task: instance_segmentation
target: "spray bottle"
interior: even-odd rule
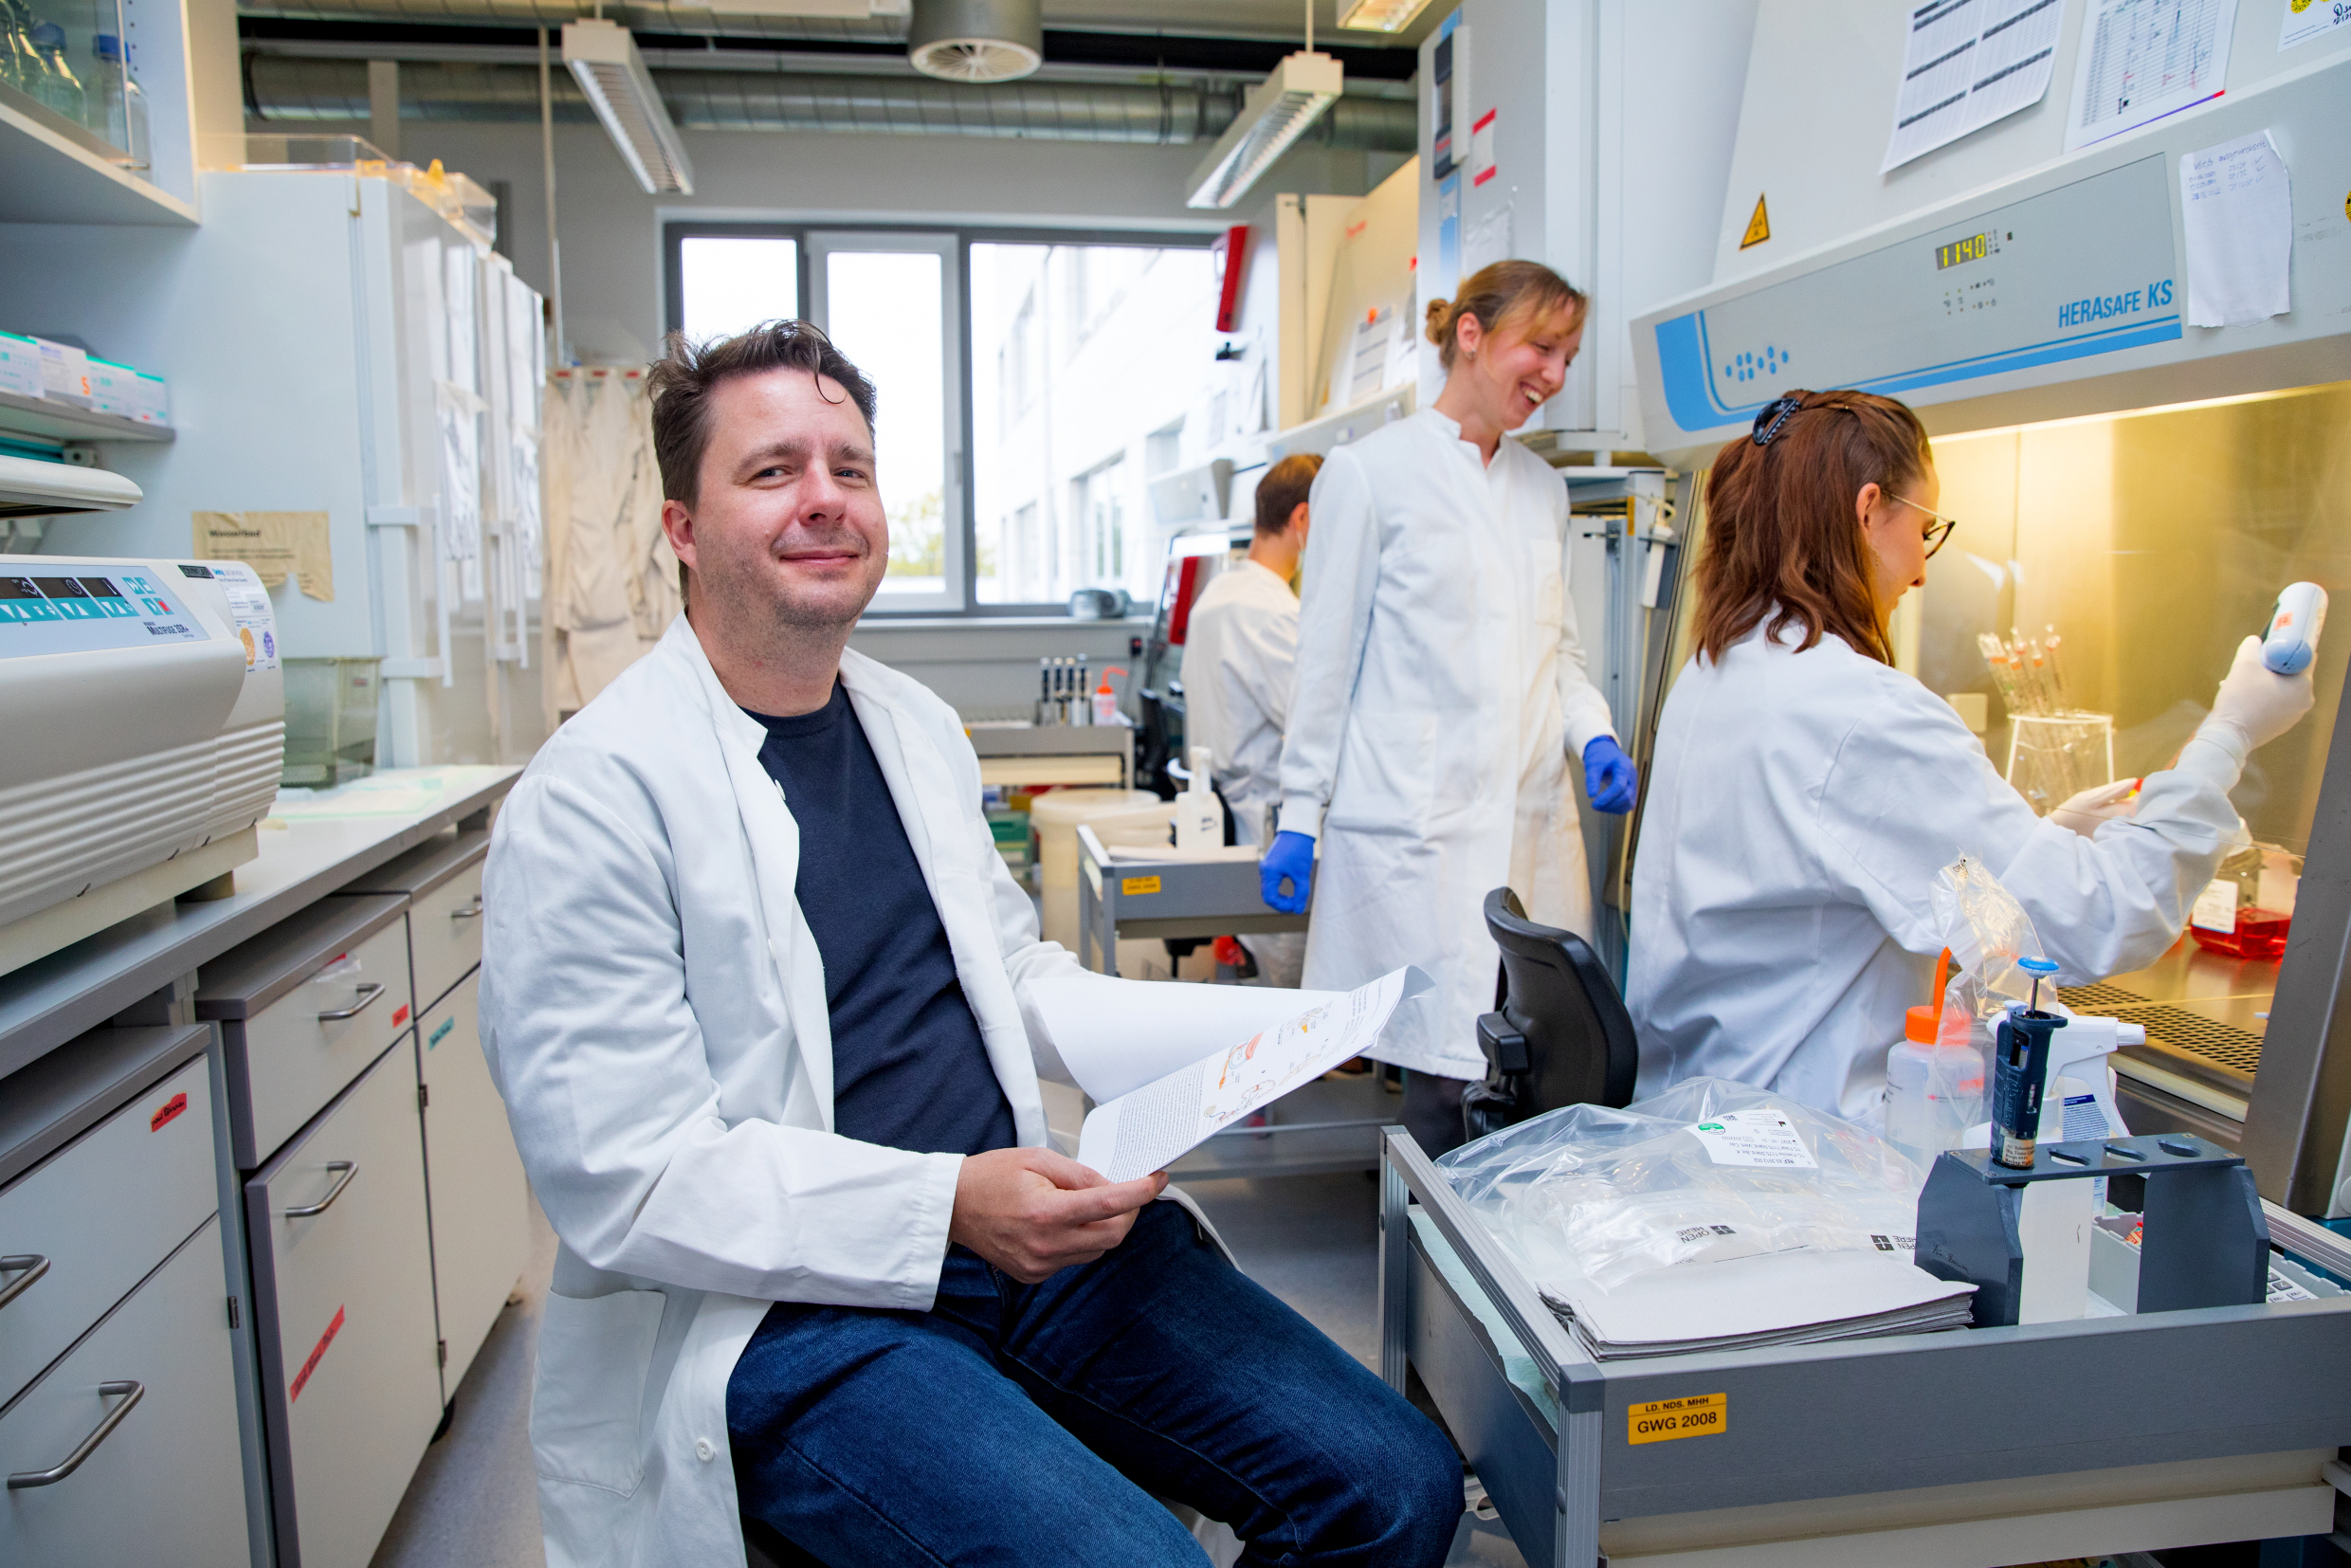
[[[1097,725],[1112,725],[1120,722],[1117,694],[1110,681],[1112,675],[1125,675],[1129,672],[1122,666],[1104,666],[1101,678],[1101,682],[1092,694],[1092,722]]]
[[[1208,747],[1191,747],[1189,754],[1190,777],[1175,803],[1176,848],[1180,854],[1221,847],[1224,841],[1222,802],[1212,790],[1211,774],[1212,753]]]

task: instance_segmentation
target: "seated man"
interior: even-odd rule
[[[1236,842],[1263,848],[1270,845],[1272,816],[1281,797],[1279,770],[1296,663],[1300,606],[1291,585],[1309,532],[1308,495],[1322,459],[1302,452],[1274,463],[1256,486],[1253,538],[1246,560],[1213,578],[1191,611],[1183,668],[1187,745],[1210,748],[1213,781],[1232,814]],[[1295,987],[1300,983],[1304,947],[1303,931],[1241,936],[1266,985]]]
[[[535,1189],[561,1242],[541,1333],[532,1427],[550,1564],[739,1563],[747,1515],[832,1568],[976,1562],[1130,1568],[1204,1560],[1155,1492],[1231,1523],[1248,1561],[1406,1568],[1441,1562],[1460,1516],[1459,1461],[1443,1434],[1359,1364],[1234,1268],[1156,1176],[1117,1184],[1048,1150],[1036,1080],[1062,1068],[1026,989],[1078,966],[1038,930],[982,819],[977,764],[954,712],[919,684],[845,648],[887,564],[887,531],[875,471],[874,389],[819,333],[788,321],[697,348],[675,343],[652,377],[666,532],[686,574],[686,615],[541,750],[500,814],[487,872],[483,1035]],[[1185,986],[1137,987],[1137,1009],[1181,1006]]]

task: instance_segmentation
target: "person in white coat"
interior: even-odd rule
[[[1887,1047],[1903,1038],[1905,1009],[1928,1001],[1930,962],[1944,945],[1928,907],[1932,878],[1963,853],[1977,857],[2024,906],[2062,979],[2077,985],[2152,963],[2178,936],[2195,899],[2243,829],[2228,798],[2251,750],[2287,729],[2313,702],[2309,675],[2275,676],[2261,665],[2257,639],[2243,642],[2207,718],[2171,768],[2147,775],[2132,813],[2078,817],[2090,833],[2034,814],[1949,704],[1892,665],[1886,620],[1948,533],[1926,434],[1906,406],[1870,393],[1802,392],[1776,400],[1714,460],[1697,578],[1696,651],[1664,704],[1634,867],[1628,1004],[1640,1042],[1639,1096],[1698,1074],[1741,1080],[1867,1125],[1881,1121]]]
[[[845,648],[887,564],[887,528],[875,479],[871,386],[814,330],[790,321],[695,348],[677,341],[655,373],[666,534],[688,573],[685,617],[540,750],[498,817],[486,874],[483,1040],[536,1193],[560,1242],[540,1334],[531,1431],[552,1567],[742,1563],[747,1532],[782,1559],[850,1565],[1201,1563],[1201,1550],[1152,1494],[1183,1500],[1248,1540],[1247,1562],[1439,1563],[1460,1516],[1459,1460],[1442,1433],[1353,1358],[1238,1272],[1156,1176],[1116,1184],[1048,1149],[1037,1078],[1065,1075],[1029,988],[1079,968],[1038,926],[988,835],[976,760],[954,712],[917,683]],[[1161,1012],[1201,987],[1137,986],[1134,1006]]]
[[[1303,452],[1280,459],[1259,481],[1254,497],[1253,537],[1245,561],[1214,577],[1191,610],[1183,667],[1186,744],[1210,749],[1213,782],[1231,814],[1236,843],[1261,848],[1268,844],[1280,793],[1279,767],[1295,671],[1299,617],[1299,597],[1290,586],[1310,532],[1309,492],[1323,460]],[[1303,932],[1241,935],[1265,985],[1299,986],[1305,948]]]
[[[1310,494],[1316,531],[1305,563],[1293,715],[1283,750],[1280,832],[1260,866],[1267,903],[1292,912],[1313,900],[1303,975],[1310,988],[1351,987],[1409,961],[1431,975],[1436,991],[1390,1025],[1376,1056],[1406,1067],[1405,1122],[1432,1156],[1463,1141],[1462,1091],[1485,1071],[1474,1021],[1492,1007],[1500,954],[1483,921],[1483,899],[1499,885],[1516,888],[1532,920],[1590,935],[1590,892],[1569,762],[1577,758],[1595,808],[1620,813],[1632,803],[1635,772],[1616,742],[1607,703],[1588,679],[1567,586],[1568,496],[1560,474],[1506,435],[1560,391],[1584,330],[1585,297],[1544,265],[1507,260],[1486,266],[1428,310],[1428,329],[1448,374],[1433,406],[1331,452]]]

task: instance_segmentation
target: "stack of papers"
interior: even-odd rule
[[[1481,1211],[1546,1302],[1595,1359],[1609,1360],[1790,1345],[1964,1328],[1971,1321],[1973,1285],[1937,1279],[1914,1266],[1906,1249],[1885,1252],[1807,1250],[1651,1269],[1609,1291],[1594,1286],[1558,1239]]]

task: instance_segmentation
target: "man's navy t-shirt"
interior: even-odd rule
[[[854,1140],[915,1152],[976,1154],[1016,1143],[1012,1112],[991,1066],[975,1018],[961,991],[948,939],[881,768],[843,685],[837,680],[828,705],[809,715],[782,718],[754,714],[770,733],[759,758],[782,790],[801,837],[795,894],[823,958],[831,1030],[836,1133]]]

